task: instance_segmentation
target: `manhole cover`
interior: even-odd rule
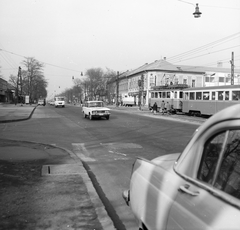
[[[42,170],[42,176],[53,175],[69,175],[85,173],[83,166],[78,164],[64,164],[62,165],[43,165]]]

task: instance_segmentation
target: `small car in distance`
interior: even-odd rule
[[[91,121],[94,118],[100,118],[105,117],[108,121],[110,117],[110,109],[105,107],[104,106],[103,101],[86,101],[82,106],[82,111],[84,118],[90,117],[89,118]]]
[[[128,205],[130,206],[138,224],[139,229],[146,230],[154,230],[158,229],[165,230],[182,229],[187,230],[227,230],[240,230],[240,120],[240,104],[227,108],[217,113],[209,119],[196,130],[192,138],[182,153],[171,154],[158,157],[150,161],[142,158],[137,158],[133,166],[130,182],[130,189],[123,191],[123,197]]]
[[[38,101],[38,105],[43,105],[44,107],[45,103],[44,99],[39,99]]]
[[[65,97],[61,96],[58,96],[54,98],[54,104],[56,108],[59,107],[65,107]]]

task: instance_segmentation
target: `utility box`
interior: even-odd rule
[[[29,95],[26,95],[25,98],[25,104],[29,104]]]

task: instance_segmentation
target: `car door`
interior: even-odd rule
[[[169,213],[167,229],[171,230],[178,229],[184,229],[189,230],[202,229],[206,230],[211,229],[221,230],[240,229],[240,155],[240,130],[239,123],[233,121],[225,124],[227,128],[223,128],[223,126],[219,124],[219,130],[215,130],[211,136],[211,130],[209,136],[201,143],[202,149],[198,166],[192,176],[181,174],[181,172],[177,172],[182,178],[182,182],[178,189],[178,193]],[[189,154],[195,155],[190,152]]]

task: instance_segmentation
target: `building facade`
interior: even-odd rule
[[[122,95],[127,95],[134,98],[136,104],[147,105],[149,104],[150,93],[154,86],[158,86],[175,85],[182,84],[187,85],[190,87],[205,87],[212,86],[231,85],[231,68],[222,68],[221,66],[215,67],[187,66],[185,65],[174,65],[166,61],[166,59],[161,59],[149,64],[147,63],[140,67],[136,69],[122,73],[116,79],[116,81],[112,81],[112,84],[115,84],[115,94],[115,103],[117,100],[116,96],[118,95],[118,102],[121,103]],[[235,70],[234,75],[233,81],[235,85],[240,85],[240,70]]]

